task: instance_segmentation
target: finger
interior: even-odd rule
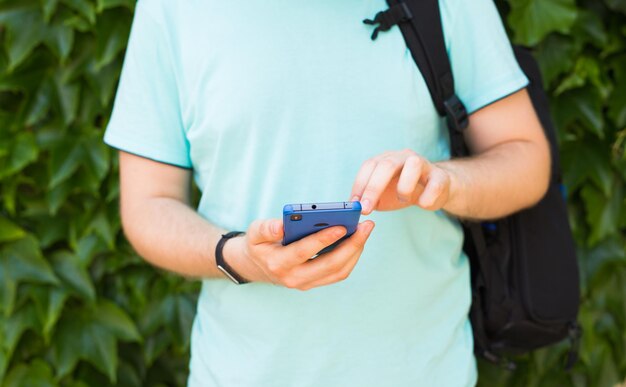
[[[424,190],[418,201],[418,205],[423,208],[429,210],[436,210],[441,208],[447,199],[449,184],[449,178],[446,172],[438,168],[433,168],[428,178],[428,181]]]
[[[306,283],[300,286],[300,290],[308,290],[314,288],[328,285],[346,280],[349,276],[358,262],[362,252],[362,250],[352,255],[349,260],[347,260],[343,267],[329,275],[321,278],[315,281]]]
[[[372,212],[376,206],[381,196],[395,175],[396,176],[400,172],[405,160],[398,155],[394,155],[383,159],[378,162],[368,181],[361,197],[362,213],[366,215]]]
[[[343,237],[347,232],[346,228],[342,226],[335,226],[326,228],[290,244],[286,246],[283,261],[285,266],[292,267],[306,262],[321,250],[326,247],[332,244]]]
[[[355,257],[359,257],[366,241],[374,227],[374,222],[369,220],[359,224],[356,232],[340,244],[330,252],[325,254],[314,260],[309,261],[293,269],[292,274],[295,278],[306,279],[300,286],[316,283],[329,283],[333,281],[336,282],[341,275],[346,267]]]
[[[358,201],[361,197],[369,179],[376,166],[377,162],[376,159],[369,159],[364,162],[358,172],[352,187],[351,196],[350,195],[352,201]]]
[[[416,156],[410,156],[405,160],[404,165],[397,184],[397,193],[399,201],[409,202],[415,195],[421,177],[424,172],[427,172],[428,164],[425,160],[420,157],[415,155]]]
[[[270,219],[268,220],[258,220],[253,222],[249,227],[247,232],[250,243],[256,244],[281,241],[283,237],[283,222],[279,219]]]

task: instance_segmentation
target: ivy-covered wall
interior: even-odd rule
[[[117,200],[119,191],[115,153],[102,144],[102,134],[110,113],[136,0],[0,0],[0,386],[96,386],[185,385],[190,333],[198,285],[151,268],[133,253],[121,233]],[[512,373],[481,363],[481,386],[613,386],[626,378],[626,156],[626,0],[497,0],[514,42],[533,47],[543,71],[559,133],[572,224],[579,246],[583,296],[580,317],[585,333],[579,363],[567,374],[561,367],[565,344],[519,358],[519,368]]]

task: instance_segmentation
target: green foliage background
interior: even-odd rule
[[[7,386],[94,386],[185,385],[190,331],[198,288],[197,284],[154,270],[139,259],[122,237],[118,212],[117,159],[101,140],[110,113],[136,0],[0,0],[0,384]],[[579,246],[583,297],[580,319],[585,332],[580,361],[570,374],[561,370],[565,344],[520,358],[519,370],[511,373],[481,363],[481,386],[612,386],[626,377],[626,204],[624,197],[626,174],[626,0],[498,0],[513,41],[533,47],[543,72],[559,134],[572,223]]]

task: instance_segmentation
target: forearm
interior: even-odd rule
[[[126,203],[122,200],[122,217],[125,234],[139,255],[155,266],[190,277],[223,277],[222,273],[216,268],[215,262],[214,249],[224,230],[213,225],[201,217],[190,207],[176,199],[164,197],[155,197],[143,200],[139,203]]]
[[[547,188],[549,177],[549,153],[545,147],[547,144],[524,141],[511,141],[497,146],[478,155],[462,159],[454,159],[436,164],[450,173],[450,197],[443,209],[448,212],[461,218],[482,219],[492,219],[502,217],[524,208],[530,207],[543,197]]]

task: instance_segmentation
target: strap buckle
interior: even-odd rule
[[[374,40],[377,38],[379,32],[383,31],[387,31],[393,27],[394,25],[406,22],[412,19],[413,15],[407,5],[403,2],[391,6],[389,9],[377,13],[373,20],[369,19],[363,20],[363,23],[370,25],[377,25],[372,34],[371,39]]]
[[[466,129],[469,123],[468,115],[465,107],[455,93],[453,96],[443,102],[446,115],[448,126],[453,129],[459,133]]]

